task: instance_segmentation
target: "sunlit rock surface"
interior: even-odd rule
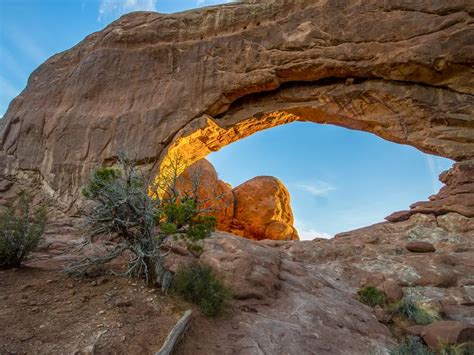
[[[230,143],[263,129],[298,120],[332,124],[373,133],[390,141],[411,145],[423,151],[450,158],[460,162],[474,158],[473,93],[473,67],[474,59],[472,15],[474,8],[470,0],[424,2],[402,1],[275,1],[247,1],[168,15],[148,12],[137,12],[124,16],[101,31],[91,34],[71,49],[55,55],[33,72],[24,91],[12,101],[3,119],[0,146],[1,179],[16,183],[8,189],[36,180],[39,189],[52,197],[62,210],[72,214],[82,185],[92,169],[101,165],[113,165],[121,148],[131,149],[144,169],[155,176],[168,151],[184,152],[191,163]],[[429,209],[437,213],[448,211],[473,215],[471,202],[447,190],[442,199],[450,204],[431,204]],[[472,172],[467,177],[471,183],[474,179]]]
[[[281,181],[273,177],[267,176],[259,176],[245,182],[233,189],[227,184],[218,179],[214,167],[207,160],[203,159],[193,164],[185,170],[178,180],[178,188],[183,194],[195,191],[198,198],[202,202],[200,207],[204,212],[215,216],[217,221],[217,229],[225,231],[251,239],[258,240],[264,239],[279,240],[299,240],[297,232],[293,225],[293,215],[290,203],[290,196],[288,191]]]

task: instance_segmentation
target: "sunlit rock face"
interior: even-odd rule
[[[285,240],[299,240],[297,232],[293,226],[293,216],[290,204],[290,196],[285,186],[277,178],[269,176],[258,176],[236,187],[233,191],[235,198],[235,209],[233,222],[231,232],[237,235],[248,236],[258,240],[262,239]]]
[[[256,177],[232,189],[230,185],[218,179],[215,169],[207,160],[203,159],[194,163],[184,171],[178,180],[178,188],[182,193],[186,193],[195,191],[203,211],[216,217],[218,230],[225,231],[250,239],[259,240],[265,239],[278,240],[299,240],[297,232],[293,225],[293,215],[290,203],[290,195],[285,186],[276,177],[264,176]]]
[[[131,13],[114,22],[101,31],[91,34],[71,49],[55,55],[33,72],[24,91],[11,103],[2,123],[0,143],[1,186],[9,186],[10,191],[20,184],[33,181],[64,210],[73,213],[84,181],[96,166],[115,164],[119,150],[127,147],[146,171],[155,176],[171,151],[184,152],[191,163],[228,144],[260,130],[297,120],[329,124],[370,132],[393,142],[411,145],[421,150],[462,162],[474,159],[474,135],[473,112],[474,103],[473,46],[472,2],[468,0],[436,1],[274,1],[246,1],[168,15],[148,12]],[[439,211],[439,203],[431,204],[436,213],[456,212],[473,215],[473,206],[457,192]],[[474,177],[471,173],[468,177],[471,191]]]
[[[230,185],[218,179],[217,173],[214,167],[205,158],[196,162],[186,169],[178,178],[176,188],[180,195],[196,196],[200,203],[199,208],[205,214],[212,215],[216,217],[217,226],[219,230],[228,231],[230,228],[234,214],[234,196]]]

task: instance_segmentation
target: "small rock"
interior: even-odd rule
[[[116,301],[115,306],[118,307],[128,307],[132,306],[132,301],[128,300],[123,300],[119,301]]]
[[[436,249],[435,249],[434,245],[428,242],[416,241],[412,242],[410,242],[406,244],[406,249],[412,252],[423,253],[431,252],[435,252]]]
[[[383,308],[378,305],[374,308],[374,312],[375,316],[379,322],[384,323],[386,323],[385,324],[390,322],[391,318],[390,314],[383,309]]]
[[[387,280],[383,282],[376,288],[385,293],[386,297],[389,302],[394,302],[399,300],[403,298],[404,295],[402,287],[395,281],[391,280]]]
[[[474,325],[472,325],[458,321],[438,321],[424,327],[421,331],[421,335],[424,341],[431,349],[436,350],[443,344],[458,344],[474,340]]]
[[[52,283],[57,282],[57,280],[53,280],[49,279],[45,282],[49,284]]]
[[[425,326],[419,325],[413,325],[415,326],[410,326],[405,328],[406,331],[411,335],[416,336],[420,336],[422,331],[424,327]]]
[[[102,310],[97,313],[100,315],[105,314],[105,312],[106,311]]]

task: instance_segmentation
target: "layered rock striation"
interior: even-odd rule
[[[35,180],[37,188],[54,198],[61,209],[70,213],[80,197],[80,188],[92,169],[102,165],[113,165],[119,151],[125,147],[136,152],[137,159],[144,169],[156,175],[170,151],[185,152],[192,163],[213,151],[262,129],[298,120],[332,124],[373,133],[390,141],[411,145],[425,152],[450,158],[462,164],[474,158],[473,91],[473,4],[467,0],[455,0],[447,2],[415,2],[400,0],[387,2],[333,1],[249,1],[167,15],[148,12],[138,12],[124,16],[101,31],[92,34],[69,50],[55,55],[33,72],[24,91],[12,101],[2,123],[0,146],[1,186],[11,190]],[[472,203],[456,191],[446,190],[431,205],[416,207],[418,211],[441,213],[453,211],[472,216]],[[471,171],[466,177],[471,183],[474,179]]]

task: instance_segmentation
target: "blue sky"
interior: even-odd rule
[[[304,239],[333,234],[382,221],[385,216],[394,211],[408,208],[410,203],[425,199],[439,189],[438,174],[452,165],[449,160],[427,155],[413,148],[388,142],[370,134],[337,127],[303,123],[294,123],[261,132],[228,146],[209,156],[209,160],[214,164],[222,179],[235,186],[255,176],[270,175],[278,177],[289,189],[297,228]],[[200,0],[0,0],[0,118],[4,114],[10,101],[22,91],[31,72],[53,54],[66,50],[82,40],[86,35],[99,30],[125,13],[138,10],[148,10],[167,13],[220,3],[225,1]]]

